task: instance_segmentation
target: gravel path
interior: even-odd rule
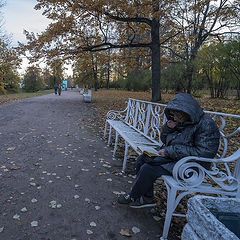
[[[0,144],[1,148],[0,165],[1,192],[0,201],[0,240],[101,240],[112,239],[119,240],[128,238],[120,234],[121,229],[128,229],[134,240],[150,240],[159,239],[162,229],[162,222],[154,220],[154,212],[150,209],[137,210],[118,205],[116,201],[116,193],[129,189],[134,179],[130,176],[124,176],[120,174],[121,166],[121,161],[112,158],[112,148],[107,147],[106,142],[94,131],[88,127],[88,123],[94,121],[94,111],[91,104],[82,103],[82,97],[78,92],[66,91],[60,97],[53,94],[7,103],[0,105]]]

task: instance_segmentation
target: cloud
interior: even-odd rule
[[[37,0],[9,0],[11,1],[7,1],[6,5],[2,10],[4,14],[5,24],[5,28],[7,32],[7,33],[12,35],[13,45],[17,45],[18,41],[22,42],[26,42],[25,36],[23,33],[24,29],[30,32],[39,33],[41,33],[47,26],[50,22],[45,16],[42,16],[41,11],[33,9],[37,2],[35,1]]]

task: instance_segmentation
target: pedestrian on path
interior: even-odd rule
[[[132,189],[128,195],[121,195],[118,199],[118,203],[123,204],[128,204],[133,208],[139,208],[156,206],[155,205],[153,188],[155,180],[163,175],[172,175],[173,168],[177,161],[188,156],[195,156],[209,158],[213,158],[218,150],[220,134],[217,126],[213,119],[207,115],[206,116],[198,103],[190,94],[180,93],[175,96],[169,103],[165,109],[165,114],[168,121],[163,126],[161,130],[161,140],[163,144],[158,150],[159,157],[148,157],[143,154],[138,157],[136,163],[136,179]],[[209,169],[210,167],[209,163],[202,163],[203,167]]]
[[[58,93],[60,97],[62,91],[61,84],[59,84],[58,89]]]
[[[56,83],[54,86],[55,95],[57,95],[58,91],[58,85]]]

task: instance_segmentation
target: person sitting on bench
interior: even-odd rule
[[[135,182],[129,194],[125,195],[120,195],[117,200],[119,204],[128,204],[130,207],[135,208],[151,207],[156,205],[154,198],[153,188],[155,180],[163,175],[171,175],[174,166],[177,161],[188,156],[195,156],[208,158],[212,158],[216,155],[219,145],[220,134],[217,125],[211,117],[205,114],[195,99],[189,94],[183,93],[179,93],[168,104],[164,111],[167,121],[163,126],[161,130],[161,140],[163,144],[158,150],[159,157],[149,157],[143,154],[138,157],[136,163],[136,177]],[[210,163],[205,163],[204,168],[210,168]]]

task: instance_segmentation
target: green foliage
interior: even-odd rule
[[[210,90],[212,97],[218,97],[222,98],[225,97],[227,92],[230,87],[240,91],[240,41],[236,39],[231,41],[218,43],[219,44],[212,44],[206,47],[202,48],[198,55],[196,60],[195,65],[198,70],[198,80],[200,79]]]
[[[175,92],[179,92],[184,91],[187,87],[187,81],[185,77],[186,75],[186,67],[184,63],[178,62],[180,63],[176,63],[170,64],[162,70],[162,88],[165,89],[166,89],[166,91],[170,90],[174,90]]]
[[[11,48],[9,46],[8,40],[0,36],[0,75],[1,89],[0,94],[5,94],[6,90],[8,92],[17,92],[19,88],[20,78],[16,70],[19,65],[21,61],[19,57],[17,56],[15,51]],[[4,87],[5,91],[3,89]]]
[[[128,73],[126,77],[122,77],[117,80],[115,84],[115,85],[120,87],[120,88],[129,90],[138,91],[146,91],[150,89],[151,87],[151,71],[147,70],[143,71],[136,70],[129,73]]]
[[[13,69],[9,69],[9,70],[5,75],[4,80],[5,84],[5,88],[7,91],[8,92],[18,92],[19,88],[19,83],[20,85],[21,80],[17,72],[12,70]]]
[[[2,82],[0,82],[0,95],[5,95],[7,92],[4,87],[4,83]]]
[[[40,74],[40,70],[38,68],[34,67],[29,67],[27,70],[26,74],[24,76],[23,83],[24,87],[23,87],[25,91],[30,92],[34,92],[38,91],[44,87],[44,82]]]

